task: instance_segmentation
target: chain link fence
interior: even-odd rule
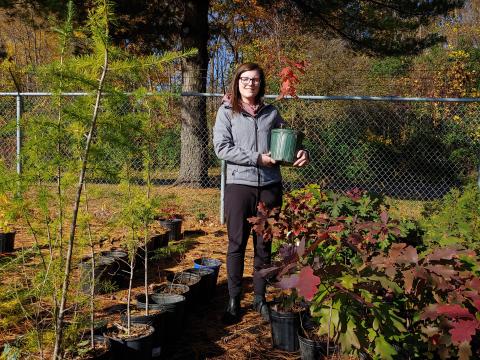
[[[304,147],[309,150],[312,161],[306,168],[283,167],[284,186],[289,190],[311,183],[321,183],[325,188],[344,190],[356,187],[377,193],[402,198],[427,199],[439,197],[474,173],[478,167],[480,150],[480,103],[467,99],[411,99],[344,97],[306,97],[275,102],[287,123],[305,134]],[[147,181],[157,185],[173,185],[205,187],[220,187],[221,164],[214,154],[212,143],[212,129],[221,97],[217,94],[192,96],[168,95],[125,94],[120,96],[104,99],[90,162],[88,182],[118,184],[126,172],[135,183],[143,184]],[[58,163],[74,171],[82,152],[86,130],[91,114],[91,97],[83,94],[64,96],[40,94],[24,94],[21,101],[22,159],[24,173],[35,163],[47,170],[47,179],[53,180]],[[17,105],[16,96],[4,94],[0,98],[0,157],[8,167],[16,168],[16,127]],[[188,108],[188,98],[197,100],[194,109]],[[200,116],[204,107],[206,118]],[[186,115],[191,120],[182,122]]]

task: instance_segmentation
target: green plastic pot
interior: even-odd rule
[[[296,159],[296,155],[301,146],[303,138],[303,134],[299,131],[291,129],[278,128],[272,130],[271,135],[270,150],[272,159],[273,159],[283,164],[292,164]]]

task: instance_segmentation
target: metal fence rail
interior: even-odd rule
[[[283,168],[284,185],[289,190],[311,183],[321,183],[327,188],[342,190],[355,187],[387,195],[404,198],[429,199],[439,197],[478,169],[480,149],[480,99],[451,99],[339,96],[308,96],[275,102],[286,122],[305,133],[304,147],[311,153],[312,163],[303,169]],[[126,95],[124,101],[104,101],[89,180],[98,183],[117,183],[126,166],[131,170],[132,178],[140,184],[145,181],[142,173],[146,166],[145,139],[136,132],[138,126],[147,121],[151,127],[150,133],[153,144],[150,161],[153,166],[151,181],[155,184],[174,184],[179,175],[182,131],[181,96],[174,96],[159,101],[164,94],[152,94],[149,99]],[[62,127],[61,156],[72,161],[78,157],[84,129],[78,125],[88,121],[89,106],[87,102],[88,94],[81,93],[58,95],[43,93],[0,93],[0,157],[7,165],[20,171],[20,157],[25,168],[35,156],[41,161],[57,162],[55,151],[46,147],[52,139],[53,129]],[[200,185],[204,187],[220,187],[221,164],[214,155],[211,138],[216,111],[220,103],[221,94],[186,94],[182,96],[200,96],[206,103],[206,123],[208,131],[192,128],[189,132],[203,134],[205,147],[201,160],[208,170]],[[271,95],[266,101],[273,101]]]

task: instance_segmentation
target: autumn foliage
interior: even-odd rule
[[[279,95],[277,99],[281,99],[287,96],[297,97],[297,86],[300,82],[299,77],[296,73],[304,74],[307,63],[304,61],[295,62],[287,60],[289,66],[283,67],[279,74],[281,81],[280,90]]]
[[[331,341],[339,343],[344,353],[375,356],[382,359],[410,358],[425,358],[436,352],[441,358],[456,356],[460,359],[469,359],[479,354],[473,340],[480,326],[477,316],[480,306],[480,280],[478,276],[479,263],[475,251],[458,248],[413,246],[412,236],[419,231],[413,223],[395,219],[383,201],[357,189],[341,194],[322,191],[318,186],[314,186],[286,195],[282,209],[268,209],[261,203],[258,209],[258,216],[250,219],[256,232],[263,235],[266,241],[273,240],[278,249],[275,261],[261,273],[274,285],[288,293],[283,311],[303,305],[307,307],[315,324],[318,335],[330,337]]]

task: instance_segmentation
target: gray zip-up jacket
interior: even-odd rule
[[[272,128],[278,128],[284,122],[275,106],[265,104],[254,117],[243,110],[241,113],[234,113],[229,103],[223,103],[218,110],[215,125],[213,131],[213,142],[216,155],[221,159],[226,161],[226,184],[240,184],[254,186],[264,186],[281,182],[280,166],[262,167],[258,165],[259,155],[268,153],[270,148],[270,136]]]

